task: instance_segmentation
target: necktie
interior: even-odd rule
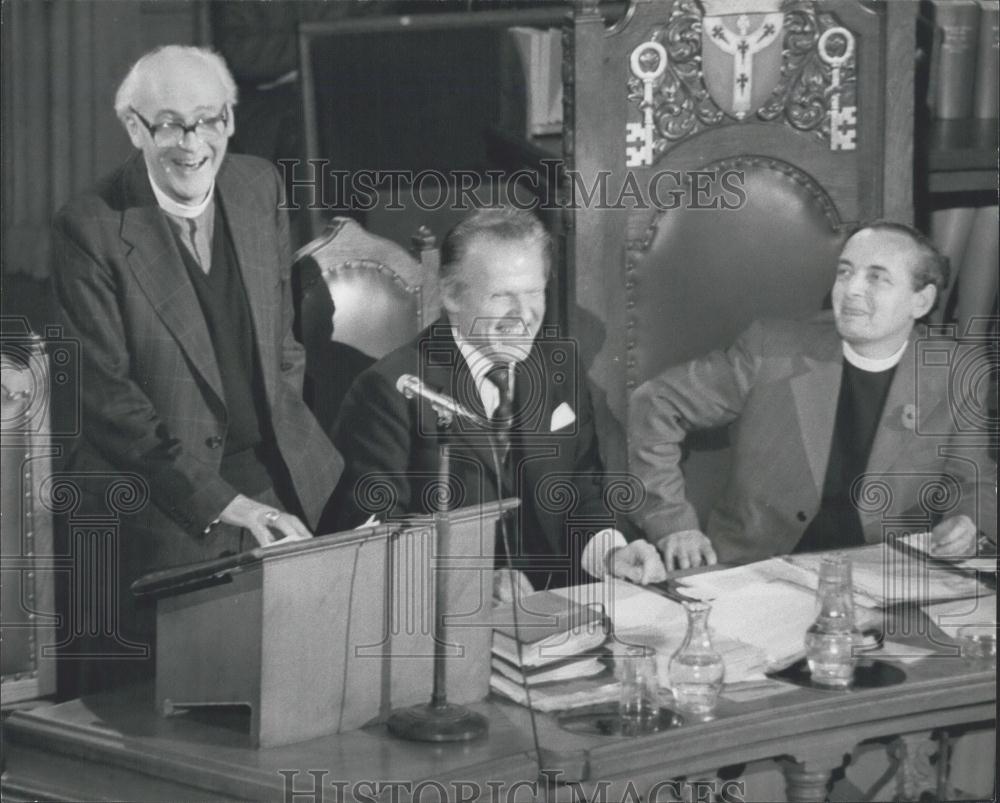
[[[208,247],[207,237],[202,228],[198,226],[198,218],[187,218],[189,241],[193,255],[204,273],[208,273],[211,266],[211,262]]]
[[[511,426],[513,417],[513,402],[510,384],[510,366],[505,363],[498,363],[487,372],[486,378],[495,385],[499,393],[499,403],[489,419],[494,426],[494,437],[499,450],[501,460],[505,460],[509,451]]]

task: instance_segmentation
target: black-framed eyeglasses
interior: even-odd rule
[[[193,133],[204,142],[214,141],[225,134],[228,123],[228,107],[224,106],[219,114],[211,117],[200,118],[192,124],[188,125],[178,120],[170,120],[154,124],[146,120],[135,108],[130,106],[130,110],[147,129],[155,144],[159,147],[173,147],[180,143],[188,133]]]

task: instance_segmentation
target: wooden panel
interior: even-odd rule
[[[239,668],[259,666],[261,659],[261,640],[263,635],[261,603],[261,571],[256,569],[233,576],[231,582],[201,590],[198,594],[180,595],[166,598],[158,603],[156,668],[157,688],[157,708],[164,714],[172,713],[174,708],[205,703],[254,705],[260,696],[260,673],[240,671]]]
[[[190,707],[242,705],[250,709],[249,732],[253,745],[279,746],[384,720],[395,708],[428,702],[431,696],[436,612],[434,602],[435,584],[446,582],[443,638],[447,655],[446,692],[450,703],[481,701],[488,693],[490,640],[492,633],[493,534],[498,511],[517,506],[516,499],[452,512],[450,532],[440,538],[426,517],[407,524],[381,525],[243,553],[232,557],[155,573],[137,582],[132,589],[158,596],[156,706],[168,714]]]
[[[885,64],[885,90],[884,158],[882,162],[883,186],[883,217],[912,225],[914,216],[913,168],[914,152],[914,108],[915,74],[914,51],[916,36],[916,2],[902,3],[886,3],[883,48]]]

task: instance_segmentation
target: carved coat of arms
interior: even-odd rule
[[[781,77],[783,15],[780,10],[781,0],[746,1],[720,0],[702,0],[702,66],[704,82],[714,101],[723,110],[738,119],[743,119],[761,106],[776,87]]]

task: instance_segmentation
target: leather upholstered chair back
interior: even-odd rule
[[[815,182],[784,164],[751,156],[727,160],[727,166],[742,173],[746,201],[740,209],[700,210],[679,209],[658,213],[643,238],[630,244],[627,254],[627,304],[632,311],[633,348],[629,379],[638,385],[672,365],[729,345],[748,324],[758,318],[808,315],[821,309],[832,285],[837,258],[844,239],[829,197]]]
[[[373,235],[351,218],[333,218],[325,232],[296,253],[293,265],[293,285],[296,308],[296,333],[306,349],[305,399],[326,431],[330,432],[341,402],[352,381],[366,368],[413,337],[436,316],[439,302],[437,290],[437,252],[432,234],[421,230],[414,238],[415,257],[393,241]]]

